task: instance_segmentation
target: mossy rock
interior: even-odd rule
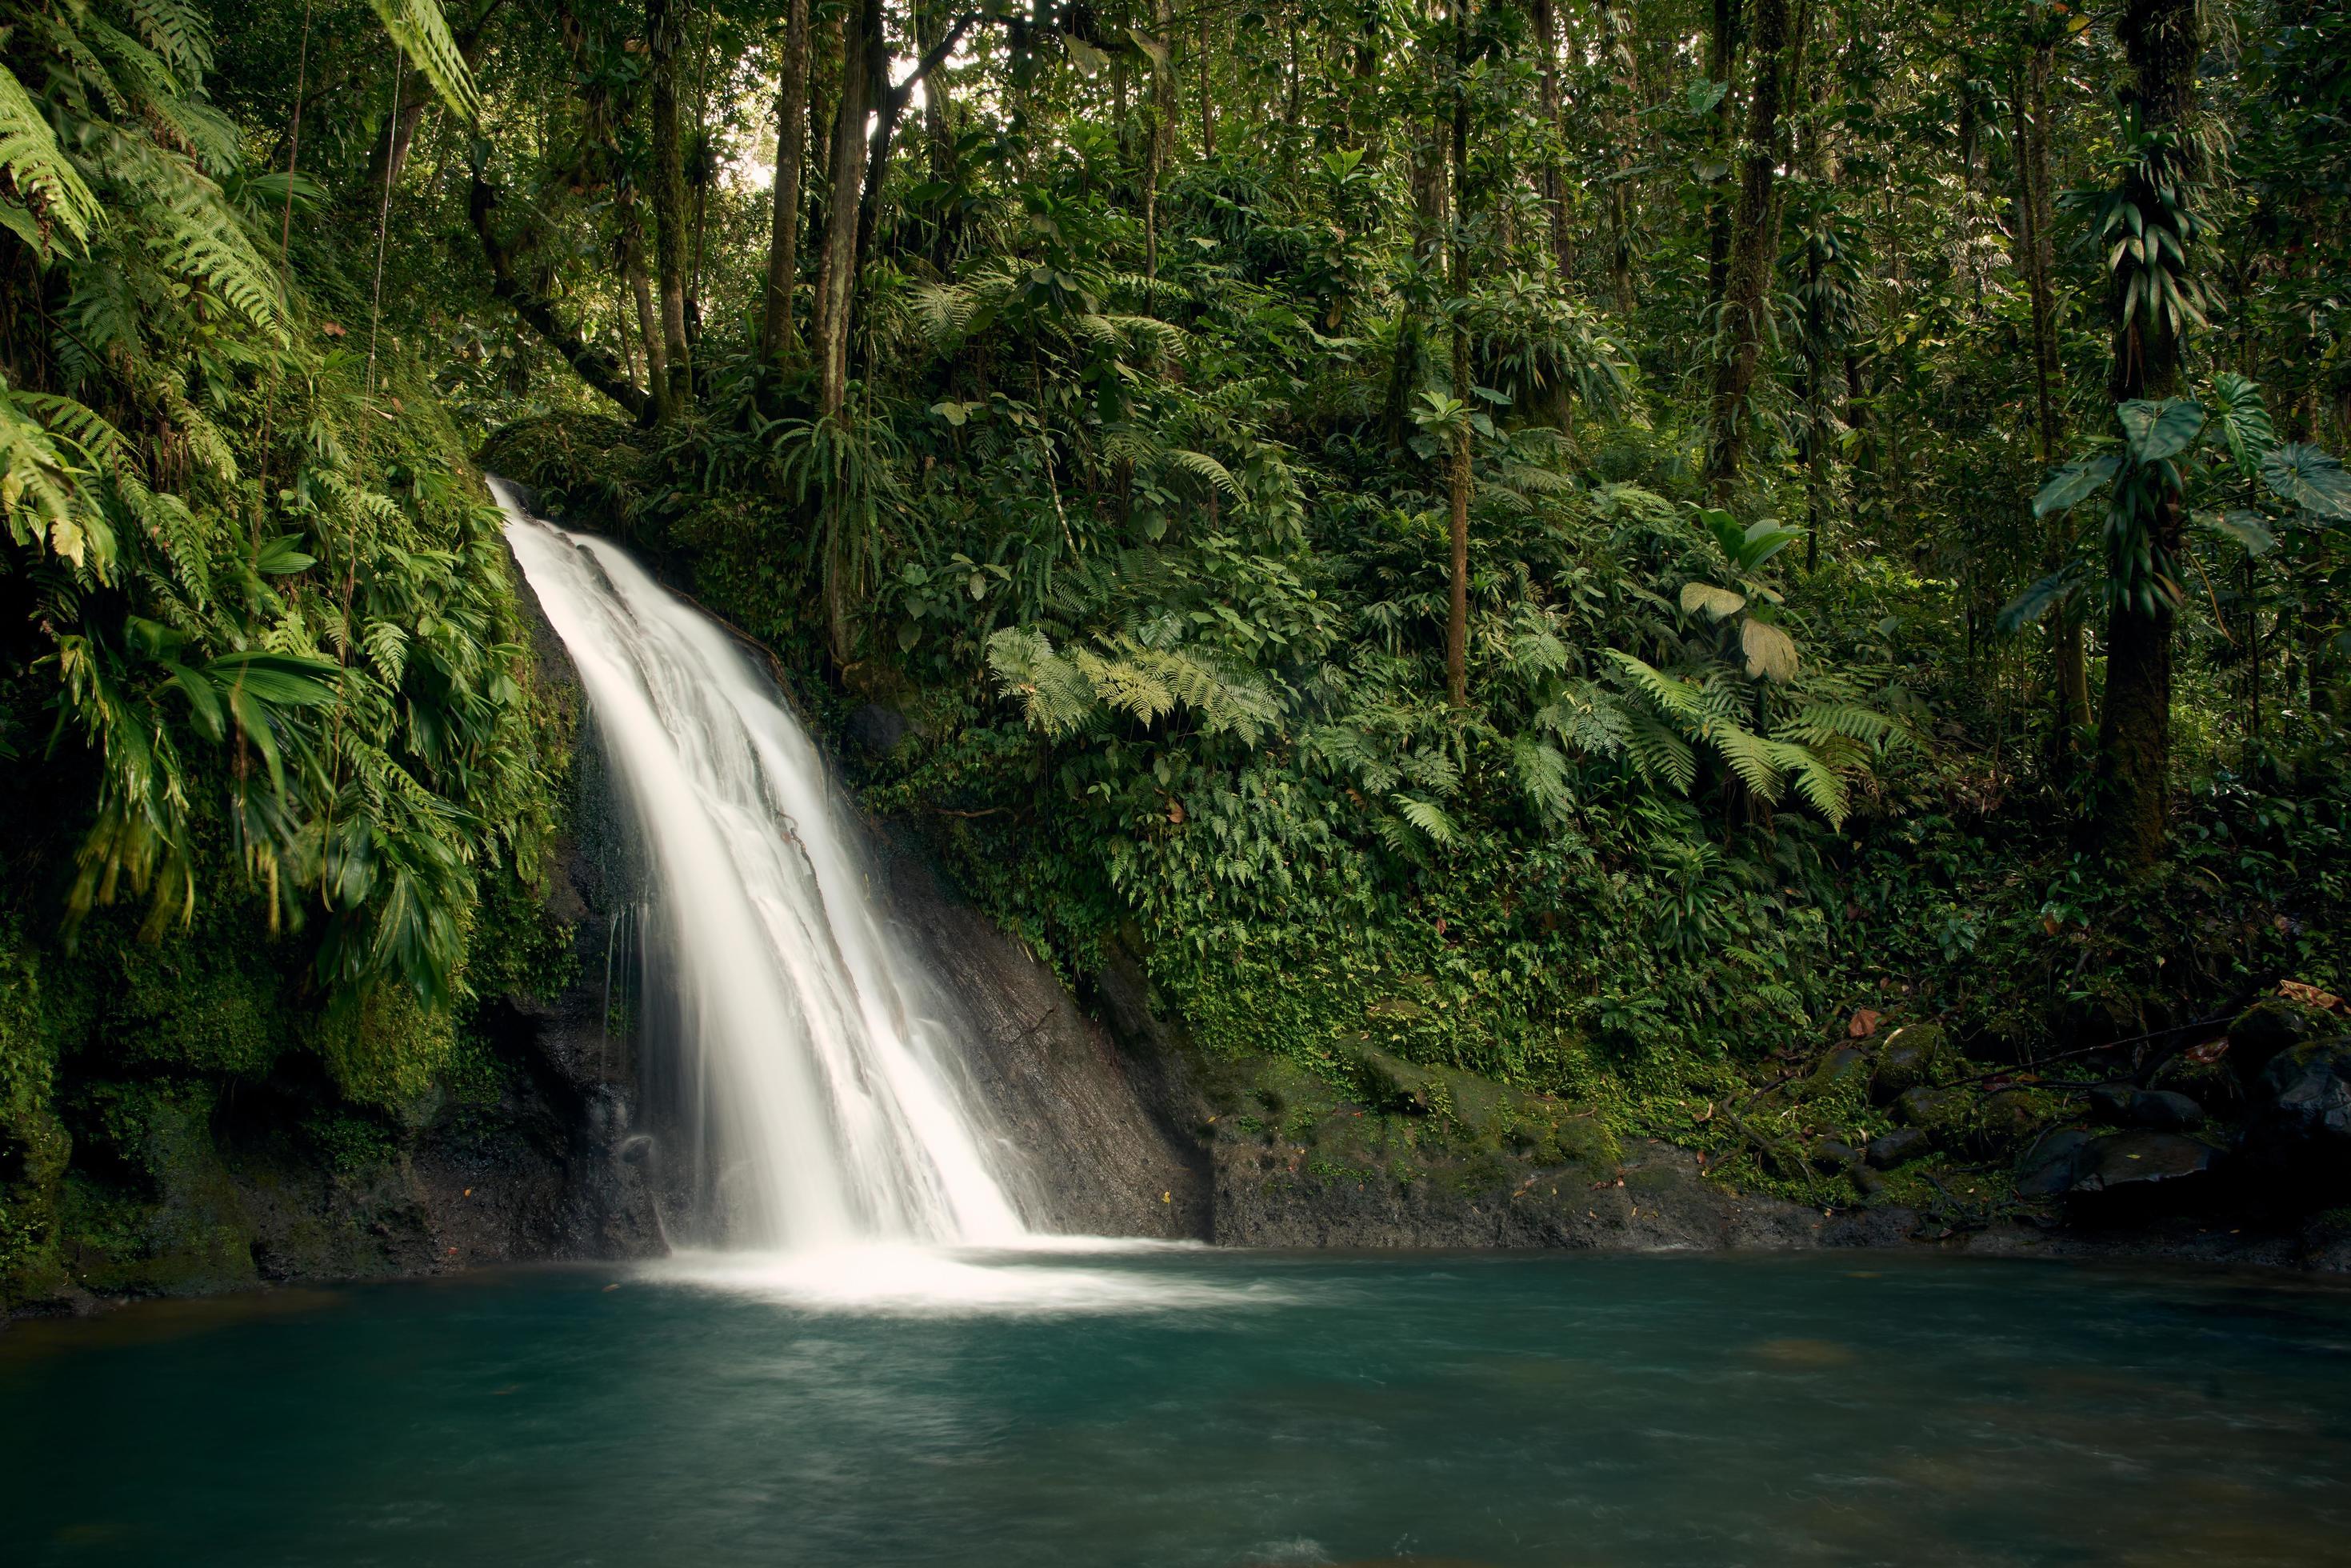
[[[1982,1097],[1966,1128],[1967,1147],[1977,1158],[2005,1163],[2036,1137],[2056,1116],[2059,1111],[2047,1095],[2024,1089],[2008,1089]]]
[[[1909,1089],[1929,1084],[1941,1069],[1947,1051],[1944,1032],[1938,1024],[1916,1024],[1896,1030],[1879,1050],[1870,1081],[1871,1100],[1879,1104],[1890,1104]]]
[[[1796,1083],[1791,1092],[1791,1097],[1802,1102],[1825,1098],[1850,1085],[1865,1082],[1869,1075],[1871,1063],[1868,1053],[1859,1046],[1846,1044],[1837,1046],[1827,1052],[1812,1072]]]
[[[2241,1079],[2247,1082],[2256,1079],[2272,1060],[2283,1051],[2313,1041],[2336,1039],[2351,1032],[2351,1025],[2335,1014],[2283,997],[2269,997],[2250,1006],[2231,1024],[2229,1061]]]

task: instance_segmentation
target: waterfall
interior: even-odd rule
[[[648,869],[639,949],[659,985],[649,987],[639,1034],[674,1054],[689,1102],[683,1137],[701,1171],[702,1231],[730,1247],[800,1253],[875,1241],[1007,1247],[1027,1240],[998,1150],[961,1080],[938,991],[885,924],[870,894],[860,829],[830,786],[821,758],[773,684],[727,632],[658,584],[622,549],[532,518],[507,488],[493,481],[515,557],[577,668]]]

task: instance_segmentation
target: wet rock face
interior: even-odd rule
[[[852,713],[847,727],[849,740],[872,758],[881,759],[889,757],[912,732],[910,722],[898,709],[877,703],[867,703]]]
[[[1211,1231],[1207,1157],[1189,1131],[1204,1119],[1180,1044],[1151,1011],[1143,977],[1131,964],[1114,963],[1098,983],[1097,1005],[1114,1028],[1091,1016],[1047,968],[977,912],[949,895],[910,843],[884,845],[882,872],[893,911],[964,1015],[964,1064],[999,1134],[1019,1151],[1027,1190],[1020,1195],[1025,1218],[1043,1228],[1065,1234],[1204,1239]]]
[[[1906,1210],[1829,1215],[1769,1197],[1730,1192],[1710,1181],[1691,1152],[1660,1143],[1633,1142],[1605,1163],[1497,1166],[1473,1159],[1432,1163],[1403,1183],[1376,1169],[1319,1168],[1295,1146],[1238,1141],[1217,1148],[1213,1239],[1219,1244],[1316,1248],[1552,1248],[1666,1250],[1883,1244],[1903,1240],[1917,1218]]]

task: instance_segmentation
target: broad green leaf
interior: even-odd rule
[[[1800,531],[1782,528],[1769,522],[1756,525],[1746,531],[1739,559],[1741,567],[1749,571],[1756,570],[1801,537]]]
[[[2069,565],[2033,582],[2001,611],[1996,624],[2001,632],[2012,634],[2026,625],[2037,622],[2074,597],[2078,585],[2078,571]]]
[[[186,697],[196,729],[207,740],[219,741],[225,735],[224,716],[220,702],[209,681],[202,674],[174,662],[166,661],[165,667],[172,673],[165,685],[178,687]]]
[[[265,575],[288,575],[299,572],[316,564],[316,558],[299,549],[301,540],[299,535],[287,535],[272,538],[262,545],[254,562],[256,569]]]
[[[2109,483],[2120,465],[2120,458],[2111,453],[2067,464],[2056,470],[2035,496],[2033,508],[2037,518],[2067,510]]]
[[[2295,443],[2278,447],[2262,459],[2262,477],[2275,495],[2316,517],[2330,521],[2351,520],[2351,479],[2338,460],[2308,444]]]
[[[2221,513],[2198,513],[2195,521],[2212,532],[2235,540],[2251,555],[2258,557],[2268,553],[2276,547],[2276,539],[2264,519],[2255,511],[2239,508]]]
[[[2213,377],[2212,399],[2232,460],[2248,484],[2256,477],[2261,462],[2278,444],[2273,426],[2256,384],[2249,378],[2234,372],[2223,372]]]
[[[1718,508],[1700,508],[1698,513],[1698,519],[1706,525],[1729,559],[1735,564],[1740,563],[1746,536],[1729,512]]]
[[[2187,399],[2169,399],[2158,402],[2136,400],[2117,405],[2116,414],[2125,430],[2135,457],[2141,463],[2155,462],[2176,455],[2192,443],[2203,428],[2208,415],[2201,405]]]

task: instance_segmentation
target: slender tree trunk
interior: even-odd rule
[[[685,321],[685,265],[689,233],[678,87],[679,57],[685,16],[679,0],[646,0],[651,57],[655,253],[666,373],[669,384],[668,413],[674,415],[689,406],[693,397],[691,353]]]
[[[1451,355],[1454,395],[1466,403],[1474,403],[1467,329],[1462,310],[1468,293],[1466,196],[1469,112],[1468,81],[1470,0],[1452,0],[1453,39],[1452,106],[1449,147],[1451,201],[1449,244],[1452,305]],[[1449,477],[1450,586],[1447,648],[1447,698],[1456,709],[1468,706],[1467,666],[1468,563],[1468,513],[1472,478],[1470,432],[1465,420],[1453,439]]]
[[[1638,304],[1633,283],[1633,255],[1632,172],[1636,166],[1638,131],[1638,80],[1632,6],[1627,4],[1607,5],[1603,13],[1604,44],[1615,65],[1616,104],[1613,118],[1616,142],[1614,172],[1608,189],[1611,237],[1610,272],[1612,290],[1620,314],[1629,319]]]
[[[832,134],[839,99],[839,77],[842,23],[840,10],[834,8],[820,22],[813,23],[810,68],[808,145],[803,163],[802,235],[820,235],[825,221],[832,161]]]
[[[1144,177],[1144,207],[1146,275],[1156,277],[1158,260],[1157,205],[1159,188],[1173,152],[1179,98],[1170,32],[1172,18],[1170,0],[1153,0],[1154,31],[1165,57],[1154,59],[1150,89],[1149,139],[1146,146]]]
[[[1755,0],[1752,43],[1753,78],[1747,142],[1740,174],[1738,211],[1722,302],[1714,382],[1707,473],[1708,487],[1719,503],[1727,498],[1743,464],[1749,423],[1748,402],[1759,369],[1768,290],[1777,253],[1779,205],[1775,183],[1780,150],[1780,113],[1788,42],[1786,0]]]
[[[944,67],[933,71],[923,82],[925,138],[930,181],[943,186],[951,185],[956,174],[955,139],[949,82]],[[926,52],[937,46],[946,34],[948,0],[920,0],[915,10],[917,48]],[[943,277],[949,271],[960,240],[956,214],[943,207],[932,237],[931,258],[935,267]],[[1125,60],[1123,55],[1116,60],[1120,87],[1122,139],[1125,135],[1123,105]]]
[[[615,212],[621,233],[620,264],[635,308],[639,336],[643,345],[650,410],[656,423],[668,417],[670,391],[659,316],[645,263],[642,219],[632,187],[624,183],[617,188]]]
[[[1210,19],[1205,5],[1198,14],[1199,81],[1199,96],[1203,138],[1203,158],[1210,161],[1216,157],[1216,130],[1213,90]]]
[[[1824,97],[1823,69],[1806,69],[1803,74],[1807,115],[1797,164],[1813,192],[1815,233],[1806,244],[1806,308],[1803,402],[1806,409],[1805,459],[1807,509],[1805,570],[1809,573],[1818,569],[1833,479],[1828,429],[1837,402],[1829,361],[1850,326],[1850,297],[1834,323],[1826,318],[1823,241],[1829,232],[1821,214],[1834,211],[1841,164],[1833,132],[1819,112]],[[1804,0],[1795,44],[1801,58],[1813,48],[1813,4]]]
[[[784,39],[777,108],[778,131],[769,252],[765,290],[761,336],[761,353],[769,364],[780,367],[791,357],[795,344],[793,298],[796,289],[809,75],[810,0],[789,0]]]
[[[1742,0],[1713,0],[1708,45],[1707,68],[1709,80],[1724,84],[1724,94],[1714,109],[1713,147],[1721,162],[1731,164],[1734,155],[1736,91],[1734,87]],[[1710,195],[1706,207],[1708,244],[1708,303],[1711,308],[1725,298],[1732,242],[1731,210],[1723,182],[1717,182],[1715,193]]]
[[[1416,127],[1407,144],[1408,185],[1413,200],[1412,253],[1416,266],[1425,270],[1437,267],[1447,255],[1445,246],[1447,152],[1443,136],[1420,132]],[[1424,310],[1416,290],[1407,292],[1399,306],[1397,340],[1383,415],[1383,425],[1389,446],[1403,446],[1409,432],[1411,398],[1424,386],[1426,371]]]
[[[872,28],[879,17],[876,0],[854,0],[841,21],[839,93],[831,136],[831,169],[819,269],[812,335],[818,367],[818,412],[822,418],[837,416],[845,402],[852,317],[856,281],[856,249],[862,206],[866,120],[872,102]]]
[[[2096,802],[2090,826],[2096,845],[2126,866],[2146,869],[2162,857],[2167,841],[2174,609],[2168,596],[2158,591],[2151,614],[2113,595],[2108,612],[2105,699],[2100,723]],[[2117,26],[2130,69],[2123,103],[2148,131],[2187,131],[2194,110],[2195,69],[2199,49],[2196,0],[2128,0]],[[2181,346],[2163,313],[2140,309],[2125,321],[2123,288],[2117,280],[2111,297],[2116,326],[2112,393],[2116,402],[2172,396],[2180,383]],[[2183,501],[2175,493],[2147,523],[2158,552],[2178,553],[2184,530]],[[2157,197],[2147,189],[2127,193],[2141,212],[2156,210]]]
[[[2053,43],[2037,39],[2027,57],[2022,89],[2011,100],[2011,134],[2018,167],[2018,252],[2027,285],[2033,350],[2036,451],[2043,470],[2053,465],[2064,437],[2056,386],[2059,375],[2054,330],[2053,212],[2051,196],[2047,86],[2053,61]],[[2093,724],[2081,615],[2073,606],[2062,606],[2049,618],[2050,653],[2056,701],[2056,755],[2069,759],[2076,750],[2074,737]],[[2050,518],[2043,551],[2043,571],[2055,571],[2073,553],[2075,542],[2074,517],[2069,510]]]
[[[1540,104],[1546,141],[1542,154],[1540,183],[1548,211],[1550,246],[1562,280],[1572,276],[1573,260],[1564,172],[1562,166],[1565,130],[1559,77],[1557,22],[1552,0],[1531,0],[1531,23],[1536,34],[1540,65]]]

